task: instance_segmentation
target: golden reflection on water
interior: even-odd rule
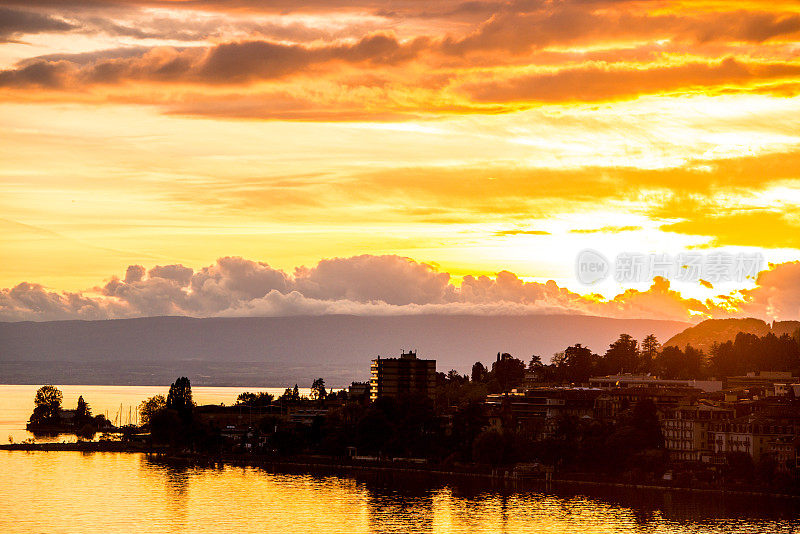
[[[357,480],[339,477],[268,473],[256,468],[227,467],[220,469],[174,468],[152,463],[144,455],[115,453],[41,452],[0,451],[0,532],[64,532],[89,534],[103,532],[147,533],[174,532],[252,532],[305,533],[309,532],[380,533],[602,533],[632,532],[659,533],[800,532],[792,510],[765,510],[763,516],[742,514],[704,504],[702,497],[675,507],[666,494],[657,494],[655,505],[623,505],[611,499],[571,495],[562,496],[531,491],[503,492],[484,489],[464,491],[452,486],[423,484],[403,485],[384,480]]]

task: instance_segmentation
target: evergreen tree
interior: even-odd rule
[[[186,420],[190,419],[194,405],[190,381],[187,377],[179,377],[171,386],[166,401],[166,408],[177,412],[182,419]]]
[[[640,360],[639,365],[639,370],[642,372],[652,372],[653,368],[653,363],[655,360],[660,348],[660,344],[654,334],[650,334],[644,338],[641,344]]]
[[[327,395],[324,380],[323,378],[318,378],[313,381],[311,388],[311,395],[313,399],[320,400],[324,400]]]
[[[85,401],[82,396],[79,396],[77,403],[75,418],[76,425],[81,425],[87,423],[91,418],[91,409]]]
[[[733,343],[734,342],[728,341],[724,343],[715,343],[711,349],[711,356],[710,360],[713,373],[719,378],[734,376],[741,374],[743,369],[742,362],[737,361]]]

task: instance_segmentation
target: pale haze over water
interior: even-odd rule
[[[484,532],[601,533],[624,532],[659,533],[747,533],[800,532],[796,500],[724,497],[717,495],[583,488],[553,493],[529,489],[513,491],[479,485],[465,486],[441,480],[423,480],[367,475],[356,478],[272,473],[256,468],[174,468],[152,462],[143,454],[0,451],[0,533],[69,533],[254,532],[419,533]],[[91,386],[64,386],[65,407],[70,407],[81,393],[98,413],[135,405],[150,395],[166,392],[167,387]],[[0,424],[5,435],[12,432],[25,440],[24,421],[30,413],[35,386],[0,386]],[[239,392],[256,388],[194,388],[195,398],[201,403],[233,403]]]

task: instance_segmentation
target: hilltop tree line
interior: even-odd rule
[[[640,345],[631,335],[623,334],[601,355],[595,354],[587,347],[577,344],[554,356],[551,364],[544,365],[538,356],[534,356],[528,366],[529,370],[536,372],[538,380],[545,382],[570,383],[586,383],[590,377],[627,373],[650,374],[666,379],[706,379],[740,375],[754,371],[800,371],[800,336],[783,335],[779,337],[770,332],[761,338],[755,334],[739,333],[733,341],[714,344],[708,353],[688,345],[683,349],[673,346],[662,347],[654,335],[646,336]]]

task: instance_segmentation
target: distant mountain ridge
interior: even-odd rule
[[[345,385],[354,380],[368,379],[370,360],[378,355],[393,357],[405,349],[417,349],[420,357],[437,358],[439,370],[455,369],[466,374],[476,360],[489,364],[497,352],[508,352],[526,361],[535,353],[545,359],[577,342],[601,354],[623,331],[640,340],[651,333],[664,340],[685,329],[688,323],[642,319],[626,320],[574,315],[491,316],[444,315],[370,316],[329,315],[323,316],[219,318],[159,317],[115,320],[0,323],[0,383],[56,383],[166,385],[180,375],[188,375],[194,383],[208,385],[280,386],[310,383],[315,377],[323,377],[329,385]]]
[[[728,341],[733,341],[739,332],[757,335],[761,337],[771,332],[778,336],[785,334],[793,335],[800,327],[800,321],[775,321],[772,325],[762,320],[754,318],[745,318],[741,319],[734,318],[730,319],[709,319],[688,328],[672,337],[662,345],[667,346],[674,346],[684,349],[688,345],[702,350],[707,353],[715,343],[724,343]]]

